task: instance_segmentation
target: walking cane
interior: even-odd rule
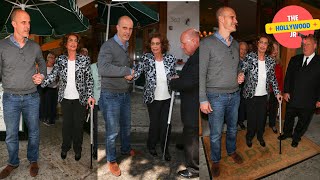
[[[90,152],[91,156],[90,167],[90,169],[94,168],[92,167],[93,151],[93,123],[94,125],[93,120],[93,111],[94,105],[90,106],[90,139],[91,147]]]
[[[281,123],[282,125],[281,116],[281,104],[282,104],[280,100],[279,105],[278,111],[279,119],[279,132],[281,137],[282,133],[282,126]],[[281,139],[280,137],[279,150],[279,154],[283,154],[281,152]]]
[[[165,159],[165,155],[167,143],[169,129],[171,121],[172,112],[174,99],[175,91],[172,91],[170,105],[169,113],[168,117],[167,126],[166,136],[164,148],[163,153],[162,159],[164,160]]]

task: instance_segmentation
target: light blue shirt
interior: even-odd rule
[[[19,43],[15,40],[13,34],[11,34],[9,38],[11,39],[9,40],[19,48],[21,48]],[[25,40],[25,44],[28,40],[28,38],[24,38]]]
[[[221,42],[228,46],[229,46],[227,42],[218,32],[217,30],[214,34],[214,36],[218,38]],[[233,39],[233,38],[230,34],[229,38],[230,44],[232,43]]]
[[[124,46],[123,44],[119,38],[117,34],[115,34],[114,37],[113,37],[116,42],[126,51],[127,51],[129,44],[126,40],[126,42]]]

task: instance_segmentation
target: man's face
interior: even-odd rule
[[[226,9],[225,9],[222,15],[219,19],[220,19],[225,30],[226,29],[229,33],[234,32],[236,31],[236,27],[238,23],[237,18],[236,20],[236,15],[234,11],[234,10],[228,8]]]
[[[55,56],[51,54],[48,54],[47,59],[47,63],[49,67],[52,67],[54,65],[55,61]]]
[[[185,54],[189,56],[193,55],[197,48],[196,44],[195,39],[190,38],[185,35],[182,35],[180,38],[181,45],[181,49],[183,50]]]
[[[117,34],[119,38],[122,41],[120,42],[124,42],[129,41],[130,38],[132,33],[133,28],[133,24],[132,20],[128,19],[129,18],[125,18],[121,20],[117,26]]]
[[[248,49],[246,45],[244,44],[240,44],[239,48],[240,50],[240,59],[244,59],[247,53]]]
[[[304,40],[303,45],[303,53],[305,56],[309,56],[314,53],[316,48],[316,44],[314,40],[309,38],[308,38]]]
[[[14,31],[15,35],[16,35],[22,38],[27,38],[29,36],[30,26],[30,16],[25,12],[18,12],[12,22],[12,26],[14,27]]]

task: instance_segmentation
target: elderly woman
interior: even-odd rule
[[[275,41],[272,43],[273,47],[272,51],[270,55],[275,61],[276,65],[275,66],[275,73],[277,81],[279,86],[279,90],[282,91],[283,91],[283,69],[282,71],[283,66],[282,66],[280,57],[279,56],[279,44]],[[269,126],[276,135],[277,133],[276,123],[277,111],[278,107],[278,103],[277,99],[274,94],[272,86],[270,86],[269,106]]]
[[[177,59],[172,55],[166,53],[169,49],[169,44],[167,39],[158,33],[153,33],[146,44],[147,52],[141,58],[141,60],[137,66],[135,67],[134,80],[138,79],[143,72],[145,74],[144,97],[144,103],[146,103],[148,108],[150,122],[148,139],[147,141],[147,145],[149,152],[152,156],[157,156],[156,147],[157,142],[160,140],[161,148],[163,149],[165,144],[167,124],[171,95],[170,97],[171,91],[169,85],[170,79],[176,75],[175,64]],[[172,159],[167,148],[165,151],[165,160],[169,161]],[[168,144],[170,137],[171,127],[169,127]]]
[[[40,118],[43,122],[44,124],[48,126],[56,124],[55,123],[56,113],[57,99],[58,95],[57,86],[57,81],[53,81],[50,85],[40,90],[42,91],[41,95],[40,110]],[[47,74],[50,74],[52,70],[55,63],[55,60],[56,56],[53,52],[49,52],[47,56],[46,64],[47,70]]]
[[[247,127],[246,142],[249,148],[252,146],[252,140],[256,133],[257,134],[257,138],[261,146],[265,147],[265,142],[263,138],[264,131],[266,119],[267,102],[269,89],[269,85],[272,85],[273,90],[276,97],[278,101],[282,101],[282,97],[278,88],[278,84],[275,75],[274,66],[275,68],[275,63],[274,59],[269,56],[272,46],[269,36],[263,34],[259,36],[256,43],[257,47],[254,51],[248,54],[244,60],[242,69],[246,74],[245,78],[245,82],[243,91],[243,95],[246,100],[247,118]]]
[[[45,87],[55,81],[59,76],[59,81],[58,102],[60,102],[62,107],[63,119],[62,135],[63,139],[61,150],[61,158],[65,159],[69,150],[70,150],[72,143],[75,154],[75,160],[79,161],[81,157],[83,134],[83,125],[85,117],[87,103],[88,105],[93,106],[95,102],[93,95],[93,80],[90,67],[90,57],[77,54],[78,47],[80,36],[72,33],[64,36],[61,45],[64,54],[60,55],[57,59],[51,72],[45,79],[41,85],[41,87]]]

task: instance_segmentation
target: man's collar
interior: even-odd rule
[[[114,36],[115,37],[113,37],[116,42],[122,47],[126,50],[128,48],[129,44],[128,40],[127,42],[126,40],[125,46],[120,39],[116,33]]]

